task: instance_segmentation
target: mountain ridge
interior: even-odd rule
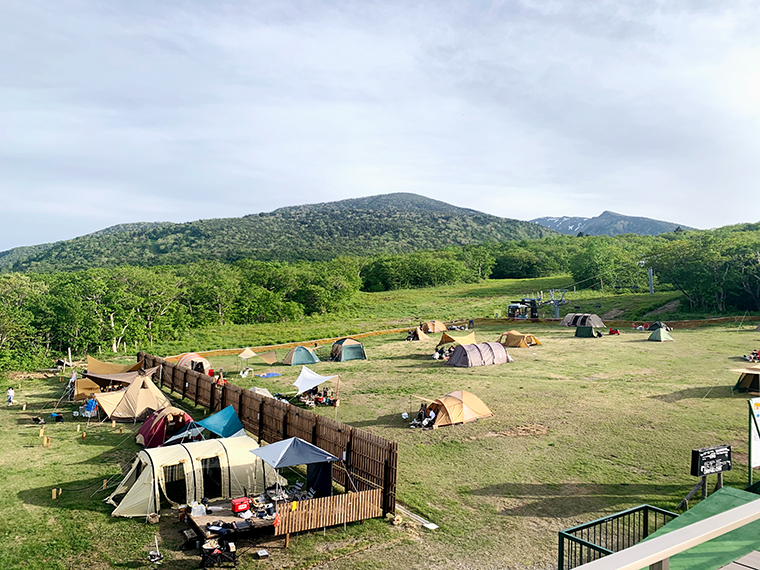
[[[679,227],[685,231],[697,229],[684,225],[645,217],[627,216],[606,210],[598,216],[590,218],[561,216],[557,217],[543,217],[530,220],[532,222],[566,235],[577,235],[580,231],[587,235],[606,235],[611,236],[632,233],[643,235],[658,235],[674,231]]]

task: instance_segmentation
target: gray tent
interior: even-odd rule
[[[332,476],[331,463],[340,459],[331,454],[297,437],[294,437],[255,449],[251,449],[251,452],[273,468],[277,469],[299,465],[307,465],[307,487],[315,490],[314,497],[329,496],[332,492]]]
[[[501,364],[514,361],[508,353],[506,349],[501,343],[492,342],[477,344],[459,345],[455,348],[448,361],[448,365],[458,367],[466,367],[483,366],[495,364]]]
[[[604,323],[598,315],[594,314],[569,313],[564,317],[560,323],[561,326],[572,326],[579,327],[577,326],[600,327],[605,327]]]

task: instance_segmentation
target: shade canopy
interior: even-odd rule
[[[87,358],[87,372],[95,374],[116,374],[139,370],[143,363],[142,361],[129,365],[123,365],[101,362],[88,355]]]
[[[239,355],[238,353],[238,358],[243,359],[247,359],[257,355],[256,354],[253,350],[249,348],[245,348]]]
[[[323,376],[314,372],[305,366],[303,366],[300,375],[293,384],[298,390],[297,395],[309,390],[324,382],[337,377],[337,375],[331,376]]]
[[[462,337],[455,337],[450,335],[446,332],[444,332],[437,346],[441,346],[447,344],[454,343],[462,345],[475,344],[477,343],[474,332]]]
[[[252,449],[251,453],[255,455],[272,467],[276,469],[300,465],[338,461],[339,459],[331,454],[297,437],[289,438],[257,449]]]

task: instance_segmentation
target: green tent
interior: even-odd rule
[[[363,345],[359,341],[349,338],[345,338],[337,341],[332,345],[331,354],[332,360],[339,361],[345,361],[357,359],[367,359]]]
[[[578,326],[575,333],[575,337],[586,338],[594,338],[596,335],[593,327],[589,326]]]
[[[648,340],[653,341],[657,341],[661,342],[668,341],[673,341],[674,339],[670,333],[664,328],[658,328],[654,330],[648,338]]]
[[[303,346],[296,346],[287,355],[283,361],[283,364],[290,365],[305,365],[320,362],[319,358],[308,348]]]

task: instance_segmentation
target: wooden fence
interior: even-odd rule
[[[245,390],[233,384],[217,385],[212,377],[140,351],[137,361],[144,360],[146,367],[160,366],[156,377],[160,385],[215,413],[230,404],[234,407],[245,429],[260,441],[272,443],[292,437],[299,437],[343,460],[333,465],[333,479],[348,491],[362,494],[363,499],[350,505],[364,505],[358,510],[349,509],[344,512],[365,515],[369,507],[365,503],[376,498],[378,514],[395,513],[398,454],[398,447],[396,443],[307,410]],[[370,495],[363,494],[370,491],[377,492]],[[352,521],[342,519],[340,523]]]
[[[280,524],[275,529],[275,535],[286,535],[307,530],[333,526],[349,522],[379,517],[383,514],[380,504],[382,503],[382,489],[375,489],[356,493],[350,493],[292,503],[279,503],[277,509],[280,516]]]

